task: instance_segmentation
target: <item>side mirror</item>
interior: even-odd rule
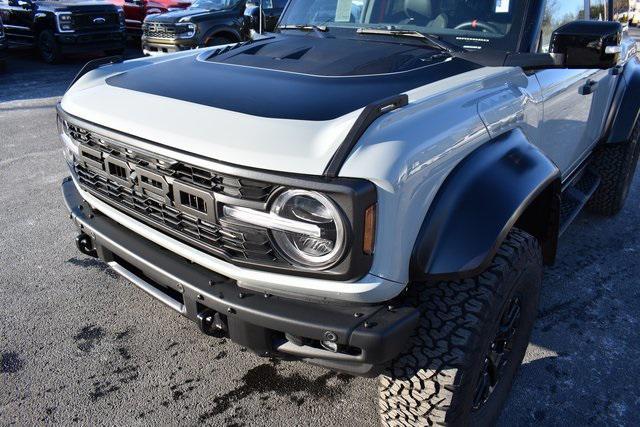
[[[561,58],[562,65],[567,68],[588,69],[606,69],[614,67],[618,62],[621,51],[621,43],[623,31],[622,25],[618,22],[600,21],[573,21],[557,29],[552,35],[549,52],[553,55]]]

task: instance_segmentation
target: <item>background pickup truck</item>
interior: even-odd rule
[[[6,34],[10,44],[21,46],[33,46],[37,48],[42,59],[48,63],[55,63],[60,61],[65,53],[104,52],[110,55],[122,54],[125,47],[125,23],[123,11],[115,6],[107,3],[30,0],[0,0],[0,16],[4,22]]]
[[[286,2],[282,0],[270,0],[262,2],[262,20],[260,16],[260,8],[256,4],[242,0],[196,0],[189,8],[182,10],[147,17],[143,25],[142,48],[146,55],[168,53],[208,46],[215,46],[249,40],[251,30],[258,31],[273,31]]]

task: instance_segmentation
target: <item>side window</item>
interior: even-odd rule
[[[585,0],[547,0],[544,12],[539,51],[544,53],[548,52],[552,33],[558,28],[565,24],[575,20],[585,19]]]
[[[608,20],[606,9],[607,0],[591,0],[590,5],[590,19],[593,20],[603,21]]]
[[[282,9],[286,6],[287,0],[273,0],[274,6],[275,8]]]

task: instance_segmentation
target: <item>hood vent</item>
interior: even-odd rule
[[[319,38],[277,35],[269,39],[254,41],[249,45],[238,45],[231,49],[223,49],[208,57],[208,61],[271,70],[285,71],[320,76],[356,76],[390,74],[410,71],[445,60],[442,53],[424,45],[399,43],[377,42],[366,40]]]

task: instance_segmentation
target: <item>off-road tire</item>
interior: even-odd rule
[[[49,64],[56,64],[61,62],[63,56],[59,45],[53,33],[49,30],[43,30],[38,34],[37,43],[37,49],[40,56],[43,61]]]
[[[382,424],[386,426],[465,425],[491,425],[498,416],[509,392],[516,372],[523,359],[536,316],[542,277],[542,258],[540,245],[534,237],[515,228],[505,240],[488,269],[475,278],[413,287],[407,298],[414,301],[422,312],[419,324],[406,350],[388,365],[379,379],[379,407]],[[485,359],[493,343],[505,309],[517,297],[522,299],[520,315],[517,322],[511,350],[504,365],[503,376],[487,399],[474,410],[474,402],[481,374],[485,372]]]
[[[594,154],[594,159],[590,167],[593,171],[601,177],[601,183],[587,205],[589,211],[600,215],[611,216],[615,215],[621,211],[628,196],[637,166],[640,149],[640,123],[635,128],[630,141],[616,144],[605,144],[597,148]]]

